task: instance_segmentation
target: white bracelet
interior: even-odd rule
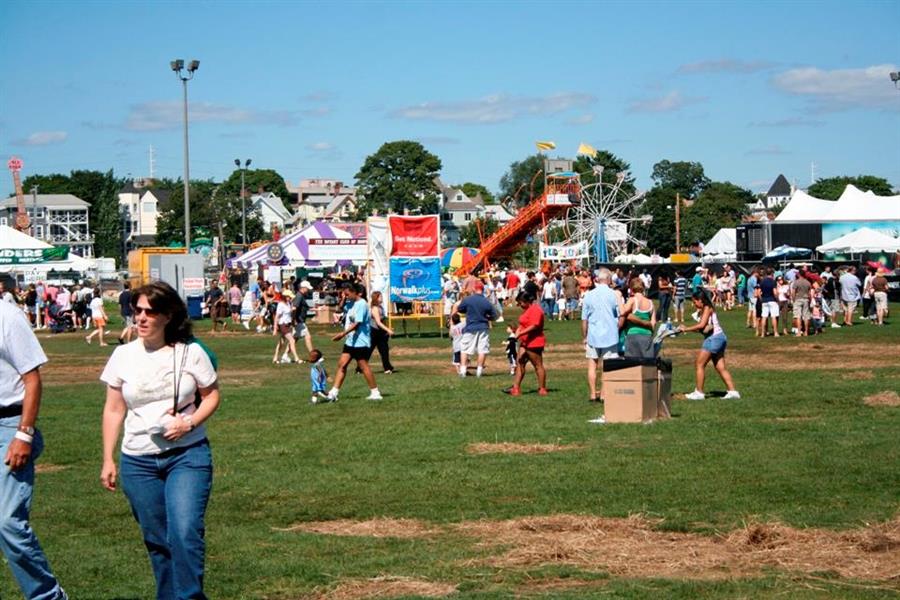
[[[14,438],[29,444],[33,444],[33,436],[21,431],[15,431]]]

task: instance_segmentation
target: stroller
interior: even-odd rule
[[[73,315],[71,310],[61,310],[59,306],[54,303],[49,307],[49,320],[48,327],[51,333],[64,333],[76,331]]]

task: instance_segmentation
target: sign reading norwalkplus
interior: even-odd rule
[[[60,261],[68,259],[68,249],[63,247],[52,247],[54,248],[32,249],[0,249],[0,265],[19,264],[34,264],[52,261]]]
[[[401,216],[390,216],[389,221],[392,243],[391,256],[420,257],[439,257],[439,221],[437,215],[417,217]]]

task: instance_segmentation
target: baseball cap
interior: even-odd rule
[[[312,289],[312,286],[308,280],[302,280],[299,286],[301,288]]]

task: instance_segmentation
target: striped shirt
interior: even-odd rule
[[[684,277],[679,275],[674,281],[675,293],[676,298],[684,298],[687,285],[687,281]]]

